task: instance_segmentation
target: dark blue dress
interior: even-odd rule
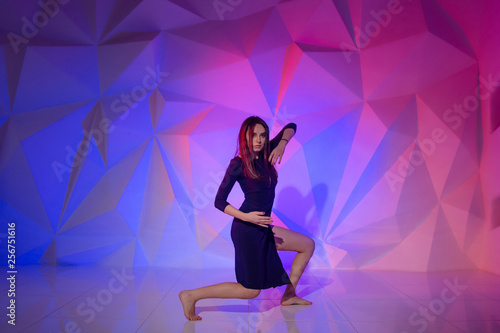
[[[234,218],[231,229],[231,236],[235,249],[235,269],[237,282],[250,289],[266,289],[291,283],[279,257],[277,251],[272,227],[264,227]],[[239,210],[246,213],[254,211],[264,211],[266,216],[270,216],[275,195],[276,180],[269,181],[269,175],[265,167],[263,158],[254,159],[256,169],[266,180],[251,179],[244,176],[242,168],[243,164],[242,159],[238,156],[231,160],[216,196],[215,207],[223,212],[228,203],[227,198],[237,180],[240,185],[246,197]],[[277,136],[270,141],[271,151],[278,145],[286,128],[293,128],[296,132],[296,124],[290,123],[283,128]]]

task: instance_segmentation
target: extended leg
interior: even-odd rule
[[[293,231],[277,226],[273,226],[273,230],[277,247],[278,250],[287,251],[296,251],[297,253],[292,264],[290,275],[290,279],[292,283],[287,286],[281,301],[281,305],[289,305],[296,304],[307,305],[312,303],[297,297],[295,292],[298,282],[302,275],[309,261],[313,254],[315,248],[315,244],[313,239],[309,237]]]
[[[183,306],[185,316],[189,320],[201,320],[202,318],[195,314],[195,305],[198,300],[208,298],[232,298],[249,299],[257,297],[260,293],[260,290],[254,289],[248,289],[242,286],[241,284],[232,282],[226,282],[190,290],[184,290],[179,293],[179,297]]]

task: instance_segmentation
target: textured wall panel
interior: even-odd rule
[[[43,5],[8,2],[0,15],[2,51],[0,55],[0,221],[17,221],[18,263],[146,265],[198,267],[233,264],[233,249],[229,233],[231,219],[212,206],[219,183],[236,147],[236,136],[241,122],[250,115],[262,116],[275,135],[288,121],[298,124],[297,134],[289,144],[280,168],[274,211],[275,223],[306,234],[316,239],[317,249],[311,265],[317,267],[426,270],[492,268],[484,248],[498,237],[498,202],[490,199],[496,191],[484,189],[480,171],[496,161],[491,144],[487,144],[486,162],[481,159],[484,148],[483,113],[487,112],[492,134],[498,126],[497,110],[490,106],[492,61],[480,63],[489,37],[471,20],[495,5],[487,1],[456,3],[452,1],[351,1],[343,0],[245,1],[110,0],[94,2],[72,0],[62,5],[53,0]],[[236,207],[243,200],[241,190],[236,186],[229,200]]]

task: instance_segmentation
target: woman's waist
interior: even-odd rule
[[[271,203],[259,203],[247,201],[245,200],[242,204],[239,210],[246,213],[254,211],[259,211],[270,212],[272,208],[273,204]]]

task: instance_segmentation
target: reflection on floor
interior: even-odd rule
[[[310,306],[279,306],[279,299],[284,287],[264,291],[255,299],[248,300],[228,299],[209,299],[198,301],[197,312],[204,320],[195,323],[185,320],[178,297],[179,291],[225,281],[235,281],[232,269],[203,270],[152,268],[101,268],[89,266],[24,266],[17,269],[15,291],[15,326],[8,324],[7,309],[9,303],[7,279],[1,285],[3,318],[0,324],[0,332],[242,332],[407,332],[500,332],[500,276],[478,271],[455,271],[434,273],[328,270],[307,270],[299,286],[298,294],[314,303]]]

